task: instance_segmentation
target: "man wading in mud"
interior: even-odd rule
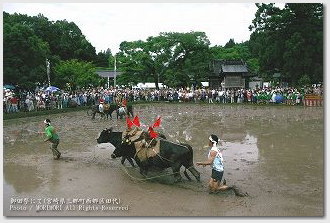
[[[45,133],[47,138],[43,141],[46,142],[48,142],[47,141],[51,143],[50,148],[51,149],[53,153],[54,159],[56,159],[56,160],[60,158],[61,154],[58,150],[57,147],[59,144],[59,137],[55,130],[55,128],[51,125],[51,121],[49,119],[45,119],[44,121],[45,127]]]
[[[220,148],[217,147],[219,140],[217,136],[212,134],[209,138],[209,145],[211,148],[208,155],[208,160],[204,162],[199,162],[195,163],[198,165],[202,165],[204,167],[207,165],[211,165],[212,169],[212,174],[209,183],[209,193],[215,193],[220,191],[224,191],[229,189],[231,188],[224,184],[221,184],[222,176],[223,178],[224,169],[222,153],[221,154]]]

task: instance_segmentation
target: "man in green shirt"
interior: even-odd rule
[[[49,119],[45,119],[44,121],[45,125],[45,129],[46,139],[45,138],[44,142],[51,142],[51,144],[50,149],[51,149],[53,153],[54,159],[59,159],[61,155],[62,154],[58,151],[57,147],[59,144],[59,137],[55,130],[55,128],[51,125],[51,121]]]

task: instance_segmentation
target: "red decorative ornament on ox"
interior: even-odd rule
[[[126,122],[128,130],[129,129],[134,125],[132,121],[131,121],[129,117],[126,117]]]
[[[154,132],[154,128],[159,127],[161,123],[161,117],[158,117],[156,121],[155,121],[153,125],[148,128],[148,132],[151,138],[157,138],[159,135],[160,134],[155,131]],[[128,117],[126,117],[126,120],[127,128],[130,129],[135,125],[135,126],[139,127],[141,126],[140,121],[138,116],[135,116],[133,120],[132,120]]]
[[[138,116],[135,116],[133,120],[133,124],[137,126],[138,127],[140,127],[140,121]]]
[[[149,127],[148,130],[149,134],[152,139],[156,138],[160,135],[158,133],[154,131],[152,127]]]
[[[128,129],[129,129],[134,125],[138,127],[139,127],[141,126],[140,121],[138,116],[135,116],[132,122],[132,119],[131,121],[129,117],[126,117],[126,122]]]
[[[154,128],[159,127],[161,123],[161,117],[158,117],[158,118],[154,123],[151,128],[150,126],[148,129],[149,134],[151,138],[156,138],[160,135],[158,133],[154,131]]]
[[[155,128],[155,127],[159,127],[161,123],[161,117],[159,117],[155,122],[152,127]]]

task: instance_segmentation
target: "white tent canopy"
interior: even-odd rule
[[[155,83],[139,83],[135,86],[133,86],[133,89],[155,89],[156,87]],[[158,83],[158,85],[160,89],[165,88],[165,85],[162,83]]]

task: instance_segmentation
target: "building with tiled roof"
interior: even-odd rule
[[[247,65],[244,61],[240,60],[213,60],[210,65],[211,72],[209,76],[209,87],[212,88],[226,88],[224,89],[233,88],[244,88],[249,85],[248,84],[248,77],[252,76],[248,69]]]

